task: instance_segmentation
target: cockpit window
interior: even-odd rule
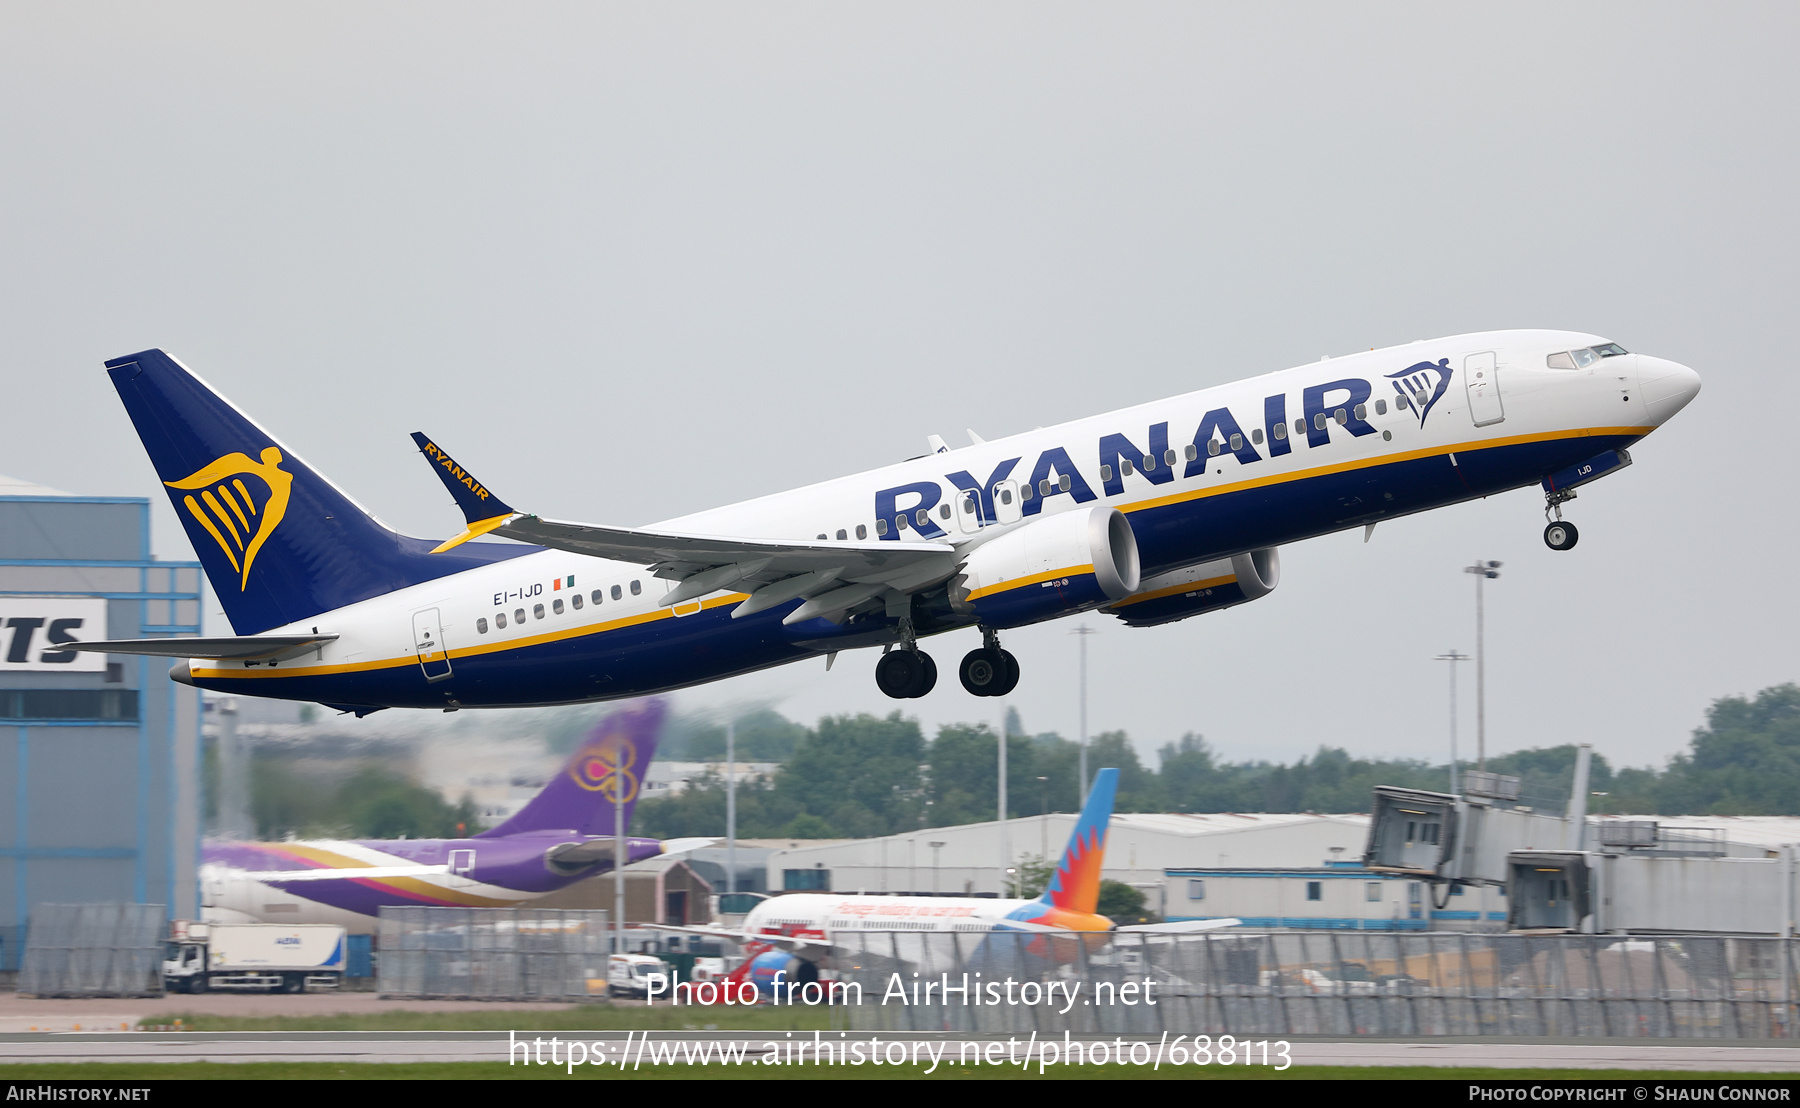
[[[1615,343],[1606,343],[1587,348],[1550,354],[1547,358],[1548,368],[1565,369],[1585,368],[1594,364],[1603,358],[1627,354],[1627,350]]]

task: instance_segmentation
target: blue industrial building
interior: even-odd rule
[[[167,660],[58,650],[67,641],[193,635],[200,633],[202,588],[199,563],[157,561],[151,554],[147,498],[75,496],[0,476],[0,768],[0,970],[17,969],[33,904],[128,902],[164,904],[172,917],[196,917],[199,905],[201,693],[169,681]]]

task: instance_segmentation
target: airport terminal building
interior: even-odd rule
[[[33,905],[122,902],[163,904],[174,918],[197,915],[200,830],[200,692],[169,681],[166,660],[58,650],[71,639],[118,639],[199,634],[202,578],[198,562],[160,562],[151,556],[148,499],[78,496],[0,476],[0,759],[12,780],[0,788],[0,970],[17,970]]]

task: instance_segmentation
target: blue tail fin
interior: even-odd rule
[[[499,837],[533,831],[568,831],[583,835],[611,835],[615,830],[615,793],[623,786],[619,815],[627,831],[645,773],[653,758],[665,711],[664,701],[654,698],[622,707],[601,721],[554,778],[519,813],[479,837]]]
[[[427,554],[434,543],[405,536],[388,529],[178,362],[159,350],[148,350],[104,363],[235,632],[247,635],[303,620],[329,610],[476,566],[531,552],[531,547],[473,543],[439,555]]]
[[[1049,885],[1040,898],[1042,902],[1068,911],[1092,914],[1096,912],[1107,835],[1120,773],[1117,768],[1106,768],[1098,771]]]

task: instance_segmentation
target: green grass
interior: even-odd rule
[[[771,1080],[846,1079],[1003,1080],[1040,1079],[1034,1064],[1027,1074],[1017,1066],[967,1067],[944,1064],[928,1075],[929,1066],[702,1066],[670,1065],[622,1070],[615,1066],[588,1066],[568,1077],[562,1067],[511,1065],[487,1062],[408,1063],[195,1063],[0,1065],[0,1082],[40,1080],[545,1080]],[[1541,1081],[1546,1080],[1631,1081],[1783,1080],[1790,1075],[1720,1072],[1561,1069],[1509,1069],[1454,1067],[1294,1067],[1282,1072],[1266,1067],[1112,1066],[1052,1066],[1041,1079],[1297,1080],[1318,1081],[1367,1080]]]
[[[567,1008],[524,1010],[474,1005],[467,1011],[430,1011],[396,1010],[304,1016],[252,1017],[174,1012],[146,1017],[138,1022],[139,1029],[173,1025],[177,1019],[187,1031],[524,1031],[605,1031],[725,1029],[753,1031],[830,1030],[830,1009],[813,1007],[659,1007],[579,1005]]]

